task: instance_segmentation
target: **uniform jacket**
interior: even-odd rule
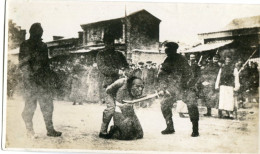
[[[25,41],[20,45],[19,62],[19,66],[21,70],[24,77],[24,80],[30,81],[31,84],[34,83],[45,87],[49,85],[53,85],[56,83],[54,83],[57,77],[55,73],[50,70],[50,66],[49,65],[50,61],[48,57],[48,49],[46,44],[41,41],[43,40],[35,40],[29,39]]]
[[[193,87],[195,84],[193,80],[194,80],[194,73],[193,73],[191,68],[188,63],[187,59],[183,57],[183,56],[179,54],[176,54],[172,57],[167,57],[162,64],[162,66],[159,72],[158,77],[159,82],[163,81],[167,81],[168,78],[168,82],[172,84],[173,82],[179,84],[179,87],[183,89],[184,90]]]
[[[123,68],[128,68],[128,64],[126,59],[124,55],[120,52],[119,51],[115,51],[114,50],[115,49],[104,49],[104,50],[99,52],[97,55],[97,63],[99,71],[104,75],[104,81],[103,86],[106,87],[115,81],[119,78],[119,73],[118,75],[119,69]]]

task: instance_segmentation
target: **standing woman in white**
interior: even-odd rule
[[[221,68],[220,69],[217,78],[215,86],[215,89],[219,89],[219,117],[222,118],[222,112],[224,109],[227,113],[227,117],[225,118],[233,119],[233,112],[235,107],[235,103],[234,92],[235,91],[239,90],[240,85],[239,82],[239,74],[237,68],[233,67],[235,66],[231,64],[232,60],[231,57],[227,56],[225,58],[225,63],[223,67]]]

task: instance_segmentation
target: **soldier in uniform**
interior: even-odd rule
[[[144,81],[146,85],[145,89],[145,93],[150,93],[153,89],[154,91],[153,86],[153,81],[154,83],[153,74],[154,76],[153,72],[154,74],[152,67],[151,68],[152,61],[147,61],[146,64],[146,66],[143,70],[143,81]]]
[[[202,69],[202,78],[201,76],[202,88],[203,98],[206,106],[207,108],[207,113],[203,115],[205,116],[211,116],[211,108],[215,108],[213,107],[217,106],[218,100],[218,93],[215,89],[215,83],[220,67],[218,63],[220,56],[218,55],[214,55],[213,58],[212,62],[207,65],[203,71]]]
[[[165,47],[166,47],[165,52],[167,55],[167,57],[162,64],[160,71],[158,76],[160,85],[160,89],[164,91],[165,94],[161,103],[161,109],[164,117],[166,121],[167,128],[160,133],[165,134],[171,134],[175,132],[173,124],[172,115],[172,111],[173,103],[179,100],[183,100],[187,104],[188,108],[188,112],[190,117],[190,121],[192,122],[192,132],[191,136],[194,137],[200,136],[199,135],[198,129],[199,113],[196,100],[196,94],[194,88],[195,85],[194,76],[190,67],[187,60],[181,55],[177,54],[178,44],[173,42],[166,42]]]
[[[200,99],[201,98],[200,94],[201,95],[202,88],[201,77],[201,69],[198,64],[196,60],[196,58],[195,54],[191,54],[190,56],[189,63],[190,67],[191,65],[191,69],[194,75],[194,79],[192,79],[196,81],[195,84],[196,95],[197,99]]]
[[[145,83],[144,94],[146,94],[146,95],[155,91],[154,84],[153,86],[154,79],[153,72],[154,74],[152,67],[151,68],[152,61],[148,61],[147,60],[146,65],[142,72],[142,78]],[[151,106],[153,99],[149,100],[148,100],[140,103],[142,107],[146,107]]]
[[[71,73],[72,83],[71,91],[70,96],[71,101],[73,101],[73,104],[71,105],[78,105],[76,104],[83,105],[84,100],[86,96],[86,92],[88,88],[86,84],[83,82],[85,82],[84,77],[87,76],[88,72],[86,67],[82,64],[83,58],[84,57],[80,57],[80,59],[76,59]]]
[[[20,47],[19,59],[19,63],[21,71],[23,76],[25,105],[22,113],[22,117],[25,123],[27,131],[27,135],[32,137],[34,134],[33,123],[32,119],[37,106],[37,101],[38,101],[42,112],[47,131],[47,136],[57,137],[62,135],[62,133],[55,130],[53,126],[52,115],[53,117],[53,108],[54,108],[53,104],[52,93],[53,87],[51,87],[54,83],[55,78],[54,74],[56,73],[50,71],[50,61],[48,57],[48,53],[47,44],[43,43],[41,38],[43,33],[43,30],[40,23],[34,23],[31,27],[29,31],[30,35],[30,38],[22,43]]]
[[[142,62],[138,62],[136,69],[133,71],[133,76],[135,76],[139,78],[142,78],[142,72],[144,63]]]
[[[103,86],[103,88],[107,88],[107,86],[108,86],[118,79],[119,79],[120,74],[119,73],[121,68],[127,68],[129,67],[127,61],[125,57],[121,52],[117,51],[115,51],[114,45],[114,41],[115,37],[112,32],[113,31],[107,30],[104,35],[103,41],[105,44],[105,49],[97,54],[97,65],[99,70],[104,77]],[[99,136],[102,137],[106,135],[107,133],[107,129],[115,110],[115,104],[113,100],[109,97],[106,95],[105,101],[108,107],[104,110],[103,115],[103,120]]]
[[[157,86],[158,80],[158,71],[157,64],[156,63],[152,63],[153,77],[153,88],[154,86],[156,90],[157,88],[158,84]]]

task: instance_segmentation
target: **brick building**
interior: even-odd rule
[[[159,25],[161,20],[154,16],[146,10],[141,10],[128,15],[129,16],[97,22],[92,23],[84,24],[81,25],[83,31],[83,47],[96,46],[100,46],[104,45],[103,42],[103,37],[107,28],[114,32],[115,38],[116,38],[115,43],[117,49],[127,54],[128,57],[131,57],[131,54],[134,49],[147,50],[155,50],[159,51]]]

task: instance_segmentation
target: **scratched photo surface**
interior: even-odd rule
[[[104,2],[77,0],[73,1],[57,0],[50,1],[36,0],[6,0],[5,36],[5,70],[3,135],[4,149],[9,150],[54,151],[65,151],[98,152],[111,153],[117,151],[122,152],[176,152],[259,153],[259,110],[260,28],[260,4],[226,4],[135,2]]]

